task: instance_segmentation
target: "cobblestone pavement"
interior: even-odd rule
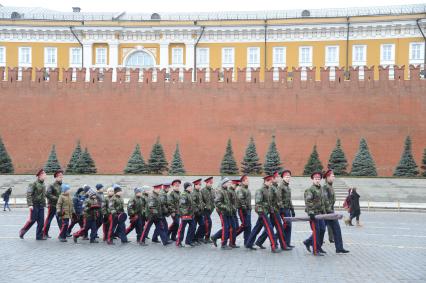
[[[310,234],[307,223],[295,223],[293,236],[296,249],[274,255],[268,250],[249,251],[243,248],[224,251],[209,245],[179,249],[172,245],[166,247],[152,243],[148,239],[149,246],[143,247],[136,245],[134,231],[130,236],[131,244],[108,246],[104,244],[90,244],[86,241],[61,243],[56,238],[58,229],[53,221],[51,231],[52,239],[45,241],[35,241],[35,225],[27,234],[24,240],[18,239],[18,232],[28,216],[27,209],[17,209],[11,212],[0,211],[0,274],[1,282],[83,282],[87,280],[99,282],[149,281],[154,282],[276,282],[355,282],[426,282],[426,213],[382,212],[363,212],[361,219],[365,226],[359,228],[342,226],[345,247],[351,251],[348,255],[336,255],[334,246],[326,241],[325,248],[327,255],[323,257],[315,257],[307,253],[300,242]],[[218,217],[214,216],[214,231],[220,227]],[[302,215],[303,211],[296,211],[297,215]],[[241,245],[242,237],[236,242]],[[253,214],[253,222],[257,218]]]

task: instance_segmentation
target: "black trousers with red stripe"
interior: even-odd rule
[[[228,242],[228,240],[230,236],[231,216],[227,215],[218,212],[221,222],[221,224],[222,228],[215,233],[212,238],[214,239],[218,239],[221,238],[221,242],[222,246],[226,246]]]
[[[68,227],[67,234],[67,235],[71,235],[73,227],[78,223],[80,228],[80,229],[84,227],[84,222],[83,215],[81,215],[73,214],[72,219],[71,217],[71,222]]]
[[[270,220],[265,213],[258,213],[258,218],[255,225],[252,230],[246,245],[248,248],[253,246],[257,236],[260,232],[263,227],[266,231],[271,244],[271,249],[274,250],[276,249],[276,241],[275,236],[273,232],[272,225],[270,221]]]
[[[237,236],[244,232],[244,245],[246,245],[251,232],[252,225],[251,222],[251,211],[249,210],[244,210],[240,208],[239,210],[238,208],[238,213],[241,223],[242,224],[238,227],[236,235]]]
[[[212,212],[210,211],[205,211],[204,214],[204,222],[205,228],[204,230],[205,234],[205,238],[206,240],[210,239],[211,232],[212,228],[212,221],[211,216]]]
[[[84,218],[84,226],[80,230],[73,234],[73,237],[80,238],[78,237],[84,236],[88,234],[88,230],[91,230],[90,235],[90,240],[93,241],[95,240],[97,231],[97,220],[92,218]]]
[[[125,232],[127,236],[132,230],[135,230],[136,232],[137,238],[136,238],[138,243],[139,242],[142,235],[143,230],[145,223],[145,218],[140,215],[135,215],[131,217],[130,218],[130,223]]]
[[[171,240],[176,241],[176,236],[177,238],[178,231],[180,224],[180,216],[177,214],[173,215],[175,216],[171,216],[172,220],[172,222],[168,229],[168,234]]]
[[[56,212],[56,207],[52,206],[53,205],[48,205],[48,210],[46,218],[44,223],[43,232],[43,236],[48,236],[49,231],[51,223],[54,217],[55,217],[59,228],[63,226],[61,224],[61,220],[58,216]]]
[[[179,229],[178,227],[176,243],[177,246],[183,242],[185,230],[187,225],[189,225],[188,230],[186,234],[185,243],[187,245],[191,244],[193,240],[192,237],[192,231],[195,230],[195,221],[193,221],[192,217],[183,217],[180,222]]]
[[[37,222],[36,235],[36,239],[40,241],[43,237],[44,216],[44,207],[39,205],[33,205],[33,209],[30,209],[30,214],[28,219],[24,226],[20,231],[20,236],[23,237],[26,233],[32,226],[35,222]]]
[[[286,248],[287,246],[284,236],[283,229],[283,225],[281,221],[281,218],[278,212],[274,212],[276,213],[270,213],[269,218],[273,228],[276,230],[276,238],[278,238],[280,245],[282,249]],[[256,244],[262,245],[265,241],[268,236],[267,237],[267,232],[266,230],[265,232],[266,228],[256,242]]]
[[[64,218],[62,219],[61,220],[61,224],[62,224],[60,229],[59,236],[60,239],[66,239],[67,232],[69,224],[69,218]]]

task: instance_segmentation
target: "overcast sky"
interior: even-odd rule
[[[157,12],[180,12],[213,11],[248,11],[301,9],[354,7],[369,6],[379,6],[394,5],[426,3],[426,0],[409,0],[405,1],[401,0],[363,0],[353,1],[331,0],[324,1],[318,0],[301,0],[297,1],[263,0],[250,1],[246,0],[215,0],[211,1],[199,0],[146,0],[142,1],[134,0],[45,0],[0,0],[0,4],[7,6],[43,7],[55,10],[64,11],[71,11],[71,7],[77,6],[82,8],[82,11],[89,12],[118,12],[122,11],[133,12],[144,12],[148,13]]]

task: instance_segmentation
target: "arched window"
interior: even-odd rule
[[[126,59],[125,66],[129,68],[150,68],[154,67],[155,64],[153,56],[148,53],[144,51],[137,51],[132,54]]]

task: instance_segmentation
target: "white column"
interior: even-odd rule
[[[86,69],[86,81],[89,81],[90,79],[90,69],[92,66],[92,43],[83,43],[83,65]]]
[[[112,81],[115,82],[117,77],[117,70],[116,70],[118,66],[118,42],[110,42],[109,45],[109,65],[112,69],[113,67],[112,76]]]
[[[193,68],[194,66],[194,53],[195,55],[194,48],[194,43],[186,43],[186,56],[185,67],[186,69]],[[197,70],[193,70],[192,74],[192,78],[194,81],[194,75],[196,71]]]
[[[161,42],[160,45],[160,65],[160,69],[165,68],[167,69],[169,66],[169,42]]]

